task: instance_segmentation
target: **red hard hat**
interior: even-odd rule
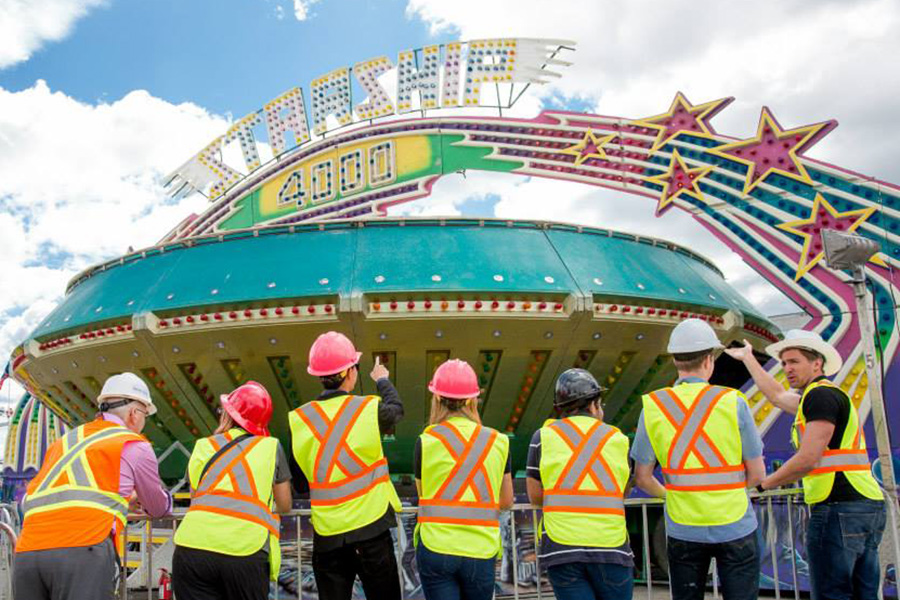
[[[254,381],[250,381],[237,388],[229,394],[221,396],[221,403],[223,408],[233,419],[239,425],[248,432],[255,435],[269,435],[268,426],[272,415],[273,409],[271,397],[264,386]]]
[[[463,360],[454,359],[445,362],[437,368],[428,387],[431,392],[442,397],[460,399],[476,398],[480,392],[477,376],[471,366]]]
[[[343,372],[358,363],[362,354],[358,352],[351,341],[344,335],[338,332],[330,331],[319,336],[310,348],[309,356],[308,373],[315,376],[327,376]]]

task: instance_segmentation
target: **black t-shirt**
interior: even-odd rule
[[[413,464],[414,474],[415,478],[421,480],[422,478],[422,465],[421,461],[422,445],[421,437],[416,439],[414,447]],[[509,452],[507,458],[504,474],[511,474],[511,452]]]
[[[831,386],[820,386],[809,392],[803,400],[802,412],[807,423],[819,420],[830,422],[835,426],[832,437],[828,445],[828,449],[832,450],[840,448],[841,441],[849,421],[849,412],[852,405],[847,395],[839,389]],[[836,472],[834,484],[831,492],[824,502],[851,501],[865,499],[852,485],[842,472]],[[820,376],[817,381],[825,378]]]

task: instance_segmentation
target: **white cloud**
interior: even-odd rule
[[[299,21],[304,21],[311,17],[310,10],[314,4],[315,4],[320,0],[294,0],[293,5],[295,18]]]
[[[82,268],[122,254],[131,246],[137,248],[153,244],[190,213],[198,213],[206,207],[205,199],[196,195],[177,201],[168,199],[162,187],[163,177],[181,161],[226,129],[228,122],[192,104],[174,105],[137,90],[111,104],[84,104],[51,89],[41,80],[32,87],[16,93],[0,89],[0,189],[0,290],[0,356],[4,362],[14,346],[23,341],[60,299],[67,281]]]
[[[893,34],[900,22],[900,3],[889,0],[862,0],[854,2],[815,2],[807,0],[742,2],[697,1],[691,4],[654,0],[635,2],[598,2],[579,0],[549,5],[541,0],[476,1],[408,0],[407,15],[427,23],[433,35],[466,40],[500,35],[577,40],[577,50],[565,56],[575,64],[563,70],[563,77],[536,91],[545,97],[594,99],[596,113],[638,118],[663,112],[680,89],[695,103],[732,95],[738,99],[712,122],[720,133],[742,137],[755,133],[760,107],[768,104],[785,128],[836,118],[842,125],[808,155],[890,181],[900,181],[900,167],[894,158],[900,153],[900,122],[894,116],[900,88],[900,72],[889,63],[900,51],[900,39]],[[797,308],[682,211],[670,210],[662,219],[653,218],[653,201],[580,185],[535,180],[519,184],[511,194],[498,176],[491,175],[503,191],[496,215],[570,221],[625,230],[680,242],[708,256],[727,273],[732,284],[769,315]],[[412,205],[408,211],[426,210]]]
[[[67,36],[77,20],[83,17],[92,9],[106,4],[107,0],[3,0],[0,5],[0,69],[28,60],[33,53],[38,50],[47,42],[59,41]]]

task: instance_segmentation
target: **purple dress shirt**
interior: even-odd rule
[[[119,494],[125,498],[129,498],[134,491],[144,511],[150,516],[156,518],[168,515],[172,509],[172,496],[164,487],[160,478],[156,456],[149,442],[139,442],[135,441],[126,443],[121,454]],[[116,415],[109,413],[102,413],[102,420],[111,422],[124,426],[124,422]]]

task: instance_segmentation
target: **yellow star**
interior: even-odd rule
[[[559,153],[573,155],[575,158],[574,166],[579,166],[589,158],[597,158],[603,160],[608,158],[602,147],[616,138],[616,134],[598,137],[594,135],[592,130],[588,129],[585,134],[583,139],[575,144],[565,149],[558,150]]]
[[[677,150],[673,150],[669,168],[665,173],[650,177],[645,177],[645,180],[661,185],[662,189],[656,211],[656,216],[660,216],[681,194],[686,193],[702,201],[703,195],[698,185],[699,180],[714,169],[710,167],[689,168],[680,156]]]
[[[729,97],[704,103],[699,105],[692,105],[681,92],[678,92],[670,105],[668,112],[654,116],[636,120],[630,123],[635,126],[652,128],[659,130],[656,138],[650,150],[650,154],[654,153],[661,147],[673,140],[681,133],[687,133],[697,137],[710,138],[714,137],[715,131],[707,122],[733,101],[734,97]]]
[[[716,155],[745,164],[748,168],[743,192],[745,196],[771,173],[777,173],[801,182],[812,185],[812,181],[799,158],[806,151],[834,128],[838,123],[833,120],[784,131],[767,107],[762,108],[756,137],[719,146],[708,150],[710,154]]]
[[[804,219],[778,224],[777,228],[787,231],[803,238],[803,245],[797,267],[795,280],[799,280],[815,266],[824,256],[824,244],[822,238],[823,229],[832,229],[849,233],[854,231],[876,211],[875,207],[862,208],[840,213],[824,198],[822,194],[818,193],[815,198],[810,216]],[[883,260],[876,255],[871,260],[877,264],[885,266]]]

